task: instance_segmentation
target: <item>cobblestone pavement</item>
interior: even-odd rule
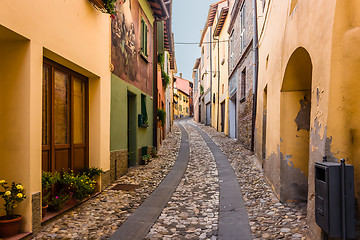
[[[189,134],[190,156],[188,167],[179,185],[157,221],[153,226],[145,239],[202,239],[209,238],[216,239],[218,224],[219,198],[218,174],[215,161],[209,149],[199,133],[187,124],[183,124]]]
[[[140,188],[130,192],[110,190],[111,186],[101,194],[62,216],[45,227],[42,232],[37,235],[34,239],[107,239],[149,195],[167,174],[173,165],[178,153],[181,133],[175,123],[172,132],[164,143],[159,158],[153,160],[149,165],[130,168],[128,173],[122,177],[114,184],[123,183],[139,184]],[[147,235],[145,239],[217,239],[219,195],[218,175],[214,159],[209,149],[198,132],[182,121],[189,134],[190,150],[190,159],[188,168],[182,180],[162,213]],[[232,164],[241,187],[250,222],[251,229],[254,240],[265,239],[291,239],[300,240],[305,239],[306,225],[306,205],[296,204],[283,204],[279,202],[266,180],[262,171],[257,165],[257,161],[248,150],[244,149],[241,145],[210,127],[206,127],[189,119],[190,123],[195,125],[207,133],[222,150]]]
[[[190,120],[189,123],[196,125],[208,134],[216,144],[220,147],[231,163],[234,169],[241,187],[250,222],[251,229],[254,240],[263,239],[289,239],[300,240],[305,239],[307,229],[306,220],[306,204],[300,204],[290,203],[286,204],[280,203],[267,182],[261,169],[256,166],[256,159],[252,155],[250,151],[244,148],[234,140],[227,137],[222,133],[217,132],[215,129],[202,125]]]
[[[33,237],[35,239],[107,239],[149,195],[169,172],[175,161],[179,151],[181,134],[178,125],[174,124],[172,131],[164,142],[163,146],[159,151],[159,158],[156,158],[146,166],[139,166],[130,168],[127,174],[123,176],[99,195],[61,216],[53,222],[45,226],[40,233]],[[140,187],[134,191],[120,191],[110,190],[111,187],[119,183],[134,184],[140,185]]]

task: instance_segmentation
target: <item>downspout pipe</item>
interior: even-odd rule
[[[253,0],[253,50],[254,54],[253,61],[254,68],[253,69],[253,104],[252,119],[252,123],[251,144],[251,151],[255,152],[254,151],[255,139],[255,128],[256,120],[257,104],[257,100],[258,80],[258,57],[259,59],[258,52],[258,38],[257,17],[257,0]]]
[[[212,124],[212,98],[213,100],[212,91],[212,71],[213,73],[212,68],[212,25],[210,28],[210,44],[209,42],[210,46],[210,104],[209,102],[210,106],[210,127]]]
[[[218,59],[217,63],[214,63],[218,65],[218,69],[217,73],[218,77],[218,88],[217,105],[217,110],[218,108],[217,117],[217,124],[216,128],[219,132],[219,125],[220,121],[219,118],[221,118],[220,109],[220,101],[219,103],[220,97],[219,99],[220,93],[220,51],[219,46],[220,42],[219,38],[215,38],[215,36],[212,37],[214,38],[212,39],[217,40]]]
[[[157,107],[158,101],[158,91],[157,86],[158,80],[157,67],[158,63],[157,50],[158,52],[157,45],[157,23],[159,20],[155,18],[153,26],[153,76],[153,146],[157,148],[158,150],[157,141],[157,128],[158,126],[157,113],[158,105]]]

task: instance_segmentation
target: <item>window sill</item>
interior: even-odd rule
[[[145,53],[140,52],[139,53],[143,60],[147,63],[149,63],[148,57],[144,54]]]
[[[148,128],[149,126],[149,124],[142,124],[138,127],[143,128]]]

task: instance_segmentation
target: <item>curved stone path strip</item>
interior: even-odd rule
[[[130,240],[143,239],[157,219],[169,200],[180,181],[187,167],[189,158],[189,146],[188,135],[183,126],[179,124],[182,133],[179,153],[176,162],[168,175],[143,203],[115,232],[110,238],[114,240]]]
[[[180,144],[181,133],[177,123],[172,127],[172,131],[168,135],[158,153],[160,157],[153,159],[148,165],[144,165],[129,168],[128,172],[105,190],[102,193],[70,211],[60,216],[55,220],[45,225],[39,233],[32,238],[37,239],[107,239],[136,209],[140,205],[141,205],[150,194],[160,183],[165,177],[171,169],[178,155]],[[119,191],[111,190],[111,188],[119,183],[140,185],[140,187],[134,191]]]
[[[281,239],[306,240],[306,232],[308,227],[306,223],[306,203],[281,203],[274,193],[271,187],[267,182],[258,160],[254,157],[250,151],[246,149],[235,140],[228,137],[212,128],[195,122],[191,120],[189,122],[195,125],[207,133],[215,143],[219,146],[230,162],[235,171],[239,183],[241,187],[244,200],[247,211],[254,240],[273,239]]]
[[[196,126],[192,125],[200,134],[210,149],[216,161],[219,173],[220,195],[219,228],[218,238],[228,240],[232,239],[243,240],[248,240],[252,238],[248,217],[245,207],[243,198],[241,193],[241,189],[233,168],[225,155],[215,143],[206,133]]]
[[[159,218],[146,236],[146,239],[203,239],[207,238],[216,239],[217,237],[219,202],[219,188],[218,173],[215,160],[210,150],[198,132],[192,128],[187,124],[183,124],[189,133],[190,159],[187,169],[179,185],[176,189],[167,205],[162,212]]]

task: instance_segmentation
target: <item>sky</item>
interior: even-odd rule
[[[196,59],[200,57],[200,48],[198,44],[186,45],[175,44],[177,43],[186,42],[199,43],[201,35],[200,31],[204,28],[205,23],[209,9],[210,4],[217,2],[219,0],[173,0],[172,21],[172,30],[174,34],[175,48],[175,56],[177,65],[178,73],[175,75],[179,76],[183,72],[183,78],[190,80],[192,80],[192,70],[195,64]]]

